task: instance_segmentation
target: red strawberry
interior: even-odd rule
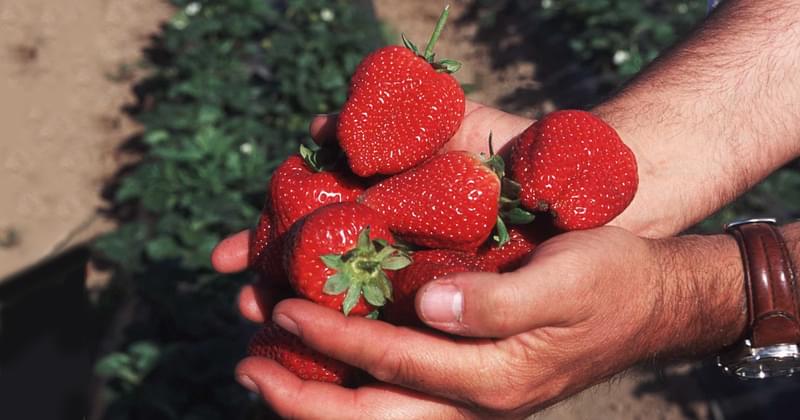
[[[249,356],[265,357],[276,361],[284,367],[302,379],[342,384],[347,384],[353,379],[356,369],[339,361],[328,357],[308,347],[297,337],[284,330],[276,324],[270,322],[251,339],[248,349]]]
[[[249,244],[248,263],[249,267],[255,267],[262,258],[262,255],[267,247],[271,239],[273,231],[273,221],[269,191],[267,197],[258,221],[255,231],[251,232]]]
[[[293,223],[314,210],[327,204],[355,200],[363,190],[357,179],[347,173],[335,170],[336,155],[334,151],[324,148],[314,152],[301,145],[300,154],[291,156],[274,171],[269,186],[267,199],[251,244],[250,255],[250,265],[265,277],[271,279],[274,284],[285,283],[286,276],[282,266],[282,259],[284,236]]]
[[[324,153],[332,153],[327,149],[321,149],[317,153],[301,145],[301,154],[291,156],[285,161],[273,172],[270,184],[273,224],[277,236],[289,230],[293,223],[316,209],[328,204],[355,200],[363,190],[358,180],[344,172],[332,170],[335,162],[335,156],[324,157]]]
[[[513,271],[519,268],[527,256],[531,254],[537,245],[543,242],[556,234],[555,230],[549,225],[549,221],[544,218],[538,218],[532,224],[520,225],[512,225],[508,230],[509,236],[509,240],[501,246],[496,243],[488,243],[481,248],[477,255],[484,263],[498,267],[500,272],[506,272]]]
[[[553,212],[555,225],[566,230],[585,229],[604,225],[622,212],[633,199],[638,185],[637,165],[633,153],[622,141],[614,129],[599,118],[588,112],[573,110],[552,112],[532,125],[521,134],[512,151],[512,176],[522,187],[520,198],[522,205],[528,209]]]
[[[453,273],[466,272],[497,272],[497,267],[480,258],[473,254],[458,251],[446,250],[426,250],[413,253],[413,264],[395,273],[392,282],[394,289],[394,300],[384,307],[383,316],[385,320],[396,325],[413,326],[419,326],[423,325],[417,316],[415,306],[415,294],[421,287],[429,282]]]
[[[313,212],[294,225],[288,235],[285,249],[284,262],[292,286],[298,294],[312,301],[340,310],[346,314],[367,315],[377,307],[382,306],[392,295],[388,270],[396,270],[404,267],[410,263],[409,258],[392,246],[394,239],[381,215],[367,207],[357,203],[348,202],[328,205]]]
[[[411,168],[435,154],[457,132],[465,111],[465,100],[464,93],[459,84],[450,74],[458,69],[459,64],[451,60],[434,61],[433,47],[440,34],[448,13],[446,7],[424,53],[420,54],[414,45],[403,38],[407,48],[392,46],[381,48],[368,55],[357,67],[351,79],[348,99],[342,109],[338,120],[337,133],[340,144],[348,158],[351,169],[359,176],[365,177],[377,174],[395,174]]]
[[[273,223],[271,200],[269,194],[259,219],[255,231],[251,233],[251,237],[249,245],[248,264],[251,269],[257,273],[261,283],[265,285],[274,285],[281,287],[288,285],[288,278],[285,273],[282,263],[283,243],[283,238],[285,234],[278,236],[275,231]]]
[[[497,221],[501,184],[499,177],[492,169],[493,160],[485,162],[469,152],[455,151],[435,156],[421,165],[401,174],[396,175],[368,188],[358,200],[382,214],[392,231],[405,241],[431,248],[443,248],[470,251],[475,251],[489,236]]]

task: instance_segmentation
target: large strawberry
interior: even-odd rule
[[[501,187],[501,180],[493,167],[500,157],[496,156],[487,161],[469,152],[453,151],[435,156],[419,166],[405,172],[386,179],[368,188],[358,200],[385,216],[391,230],[405,241],[431,248],[443,248],[470,251],[474,251],[488,238],[497,222]]]
[[[308,347],[297,337],[284,330],[276,324],[270,322],[253,336],[248,347],[248,354],[252,356],[265,357],[276,361],[284,367],[302,379],[342,384],[347,384],[353,379],[356,369],[339,361],[326,356]]]
[[[417,316],[415,306],[415,297],[418,290],[427,283],[450,274],[462,272],[498,272],[497,267],[473,254],[450,250],[426,250],[413,253],[413,264],[395,273],[392,282],[394,289],[394,300],[386,305],[383,311],[383,318],[387,321],[396,325],[413,326],[422,326],[421,322]]]
[[[523,206],[534,211],[550,211],[553,215],[556,226],[566,230],[585,229],[604,225],[623,211],[633,199],[638,185],[637,164],[633,153],[622,141],[614,129],[595,115],[584,111],[567,110],[550,113],[526,129],[515,143],[512,153],[512,178],[522,186],[520,199]]]
[[[316,210],[296,223],[289,232],[285,248],[284,264],[294,290],[300,295],[310,300],[352,315],[366,315],[392,298],[392,290],[389,276],[391,271],[403,268],[411,262],[408,256],[393,247],[394,239],[382,216],[368,207],[357,203],[346,202],[326,206]]]
[[[251,242],[250,257],[250,264],[256,271],[273,280],[275,284],[285,283],[285,275],[282,268],[283,243],[285,234],[294,222],[316,209],[328,204],[355,200],[364,189],[354,176],[336,167],[337,161],[337,150],[326,148],[313,151],[301,145],[300,155],[292,155],[275,170],[270,181],[267,199]]]
[[[379,174],[396,174],[413,167],[436,153],[455,133],[459,127],[465,111],[465,100],[464,93],[459,84],[450,74],[456,71],[461,65],[451,60],[434,61],[433,47],[440,34],[449,10],[445,9],[424,52],[420,53],[414,45],[403,37],[406,47],[394,46],[384,47],[371,53],[357,67],[351,79],[348,99],[342,109],[338,119],[337,134],[340,144],[345,152],[353,172],[363,177]]]

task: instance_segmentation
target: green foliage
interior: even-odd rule
[[[257,219],[270,171],[305,139],[311,115],[338,109],[346,98],[347,79],[359,61],[381,39],[378,26],[364,10],[345,0],[252,0],[200,1],[172,0],[178,9],[148,53],[150,77],[137,87],[142,105],[133,113],[145,128],[138,145],[143,151],[141,161],[119,181],[112,203],[124,221],[117,230],[95,242],[97,251],[120,268],[121,278],[129,278],[137,308],[135,318],[126,331],[122,349],[107,355],[97,364],[97,373],[108,378],[110,403],[106,418],[241,418],[248,397],[233,380],[233,367],[243,352],[250,331],[234,311],[235,295],[247,276],[220,276],[212,271],[209,256],[216,243],[225,236],[253,225]]]
[[[544,0],[539,3],[540,7],[538,15],[542,25],[546,25],[550,22],[562,22],[568,31],[565,35],[568,39],[569,46],[583,64],[602,74],[614,74],[617,81],[628,77],[638,72],[642,66],[656,58],[660,52],[677,41],[680,35],[686,33],[704,14],[707,2],[700,0],[688,0],[675,2],[631,0],[582,0],[560,1]]]
[[[490,35],[498,37],[494,41],[499,61],[508,61],[509,57],[525,55],[510,49],[537,51],[537,71],[546,84],[556,84],[566,79],[573,84],[578,83],[592,85],[590,97],[581,99],[592,101],[604,95],[634,74],[691,29],[704,15],[706,8],[705,0],[660,1],[647,0],[473,0],[471,13],[477,17],[481,30],[480,39]],[[540,66],[551,69],[538,71]]]

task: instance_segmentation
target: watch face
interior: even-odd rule
[[[751,379],[756,379],[779,376],[789,376],[800,371],[800,360],[793,358],[765,358],[755,362],[746,363],[736,367],[735,374],[741,377]]]
[[[777,376],[789,376],[800,371],[800,352],[797,345],[784,344],[759,348],[745,348],[743,353],[724,361],[720,358],[719,363],[727,372],[746,379],[758,379]]]

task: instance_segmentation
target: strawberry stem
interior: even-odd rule
[[[322,263],[336,272],[327,279],[323,287],[323,293],[330,295],[346,294],[342,304],[342,312],[347,316],[362,296],[372,306],[379,307],[392,300],[392,287],[385,270],[399,270],[411,264],[411,260],[408,254],[391,246],[385,240],[379,239],[371,240],[369,234],[371,228],[365,227],[359,234],[356,246],[342,255],[334,254],[329,254],[321,256]]]
[[[340,163],[342,153],[338,146],[339,145],[325,145],[312,149],[302,144],[300,145],[299,154],[309,168],[316,172],[320,172],[334,170],[336,166]]]
[[[434,47],[440,36],[449,14],[449,5],[446,5],[436,24],[434,31],[427,45],[424,52],[424,57],[427,61],[432,62],[434,54],[433,51]]]
[[[527,224],[532,222],[535,216],[530,212],[520,207],[519,195],[521,191],[520,184],[505,176],[505,164],[502,158],[495,153],[493,145],[493,136],[490,130],[488,141],[489,145],[489,157],[482,153],[483,160],[483,164],[492,170],[498,178],[501,184],[501,195],[499,200],[498,215],[494,229],[494,233],[492,239],[498,247],[501,247],[510,240],[507,224]]]

